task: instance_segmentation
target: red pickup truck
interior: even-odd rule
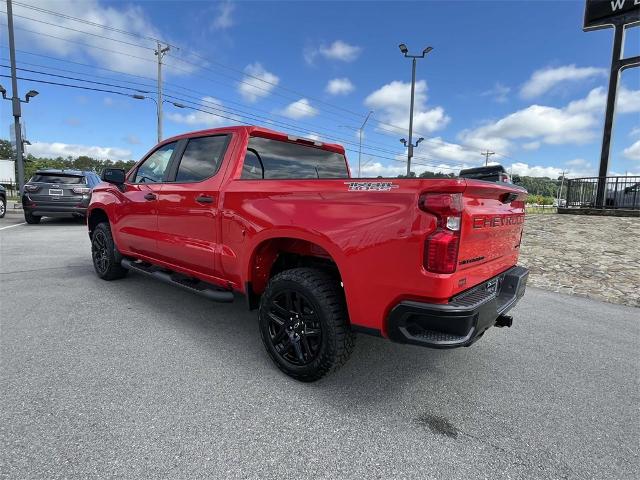
[[[145,274],[218,301],[229,302],[243,294],[250,309],[258,309],[259,330],[268,354],[282,371],[299,380],[314,381],[343,364],[352,352],[356,332],[377,335],[398,342],[437,348],[469,346],[493,326],[511,326],[512,318],[506,314],[524,294],[528,271],[517,264],[524,220],[525,190],[509,184],[465,179],[353,179],[342,146],[295,137],[260,127],[237,126],[189,133],[162,141],[129,171],[106,169],[93,193],[87,214],[93,261],[98,276],[106,280],[121,278],[130,270]]]

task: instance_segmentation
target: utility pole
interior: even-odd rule
[[[359,141],[358,162],[358,178],[361,178],[361,160],[362,142],[362,138],[363,130],[368,120],[373,112],[374,111],[369,111],[364,121],[359,130]]]
[[[414,144],[412,143],[413,125],[413,119],[415,88],[416,66],[416,58],[424,58],[427,54],[433,50],[433,48],[429,46],[424,49],[421,55],[409,55],[407,46],[403,44],[398,45],[402,54],[407,58],[412,58],[412,74],[411,93],[410,108],[409,131],[409,138],[408,143],[403,139],[400,141],[408,147],[407,159],[407,177],[409,177],[411,169],[411,159],[413,155],[413,150],[423,138]]]
[[[562,206],[560,204],[560,202],[561,194],[565,178],[565,176],[567,172],[563,170],[562,172],[561,183],[560,188],[558,192],[557,199],[558,207]]]
[[[18,194],[21,195],[24,184],[24,169],[23,148],[22,133],[20,121],[21,113],[21,102],[19,97],[17,80],[16,65],[15,46],[13,20],[12,7],[12,0],[6,0],[7,7],[8,29],[10,56],[12,87],[12,111],[14,118],[14,124],[16,147],[17,180],[18,184]]]
[[[163,102],[162,97],[162,61],[166,53],[170,50],[170,46],[166,45],[163,49],[161,42],[157,40],[157,48],[154,52],[157,57],[157,139],[158,143],[161,142],[163,136],[162,127],[162,118],[163,114],[162,109]]]
[[[488,164],[488,161],[490,156],[495,154],[495,152],[486,150],[485,152],[481,152],[480,151],[481,155],[485,156],[485,166],[489,165]]]

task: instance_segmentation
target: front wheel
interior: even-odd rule
[[[267,351],[274,362],[284,373],[298,380],[310,382],[317,380],[344,364],[348,359],[355,345],[355,337],[350,328],[344,295],[338,280],[319,270],[308,268],[296,268],[276,274],[270,281],[260,301],[259,320],[261,337]]]
[[[92,257],[95,271],[100,278],[106,280],[112,280],[122,278],[127,274],[128,270],[122,267],[120,262],[121,257],[115,246],[109,224],[104,222],[97,225],[94,230],[91,239],[91,243]]]
[[[5,216],[6,210],[6,199],[2,197],[0,197],[0,218],[2,218]]]

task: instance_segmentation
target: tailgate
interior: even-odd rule
[[[463,213],[460,244],[458,258],[458,271],[465,271],[470,274],[473,269],[481,269],[483,276],[495,275],[514,265],[517,261],[524,222],[524,202],[527,190],[508,184],[469,180],[463,195]]]

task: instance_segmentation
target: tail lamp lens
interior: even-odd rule
[[[73,187],[72,191],[77,194],[87,194],[91,192],[91,189],[86,187]]]
[[[34,192],[38,191],[40,187],[36,185],[28,185],[28,184],[24,186],[24,189],[28,192]]]
[[[458,193],[452,194],[437,193],[433,194],[425,194],[420,197],[419,204],[420,209],[435,216],[437,220],[437,229],[426,238],[424,249],[424,266],[426,270],[436,273],[453,273],[456,269],[460,237],[462,206],[462,194]]]

